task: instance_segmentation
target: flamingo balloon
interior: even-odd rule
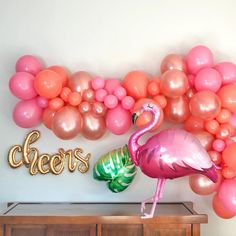
[[[144,104],[139,111],[138,111],[132,115],[134,124],[139,115],[146,111],[153,113],[153,120],[143,128],[136,131],[130,138],[128,143],[128,147],[131,158],[135,165],[140,167],[141,171],[146,175],[152,178],[157,178],[157,184],[156,191],[154,196],[142,202],[141,207],[141,212],[144,212],[146,203],[150,202],[153,203],[150,213],[145,213],[142,218],[151,218],[154,214],[157,202],[162,196],[164,186],[166,179],[172,179],[197,173],[205,175],[214,182],[217,182],[217,175],[216,168],[205,150],[197,139],[192,134],[181,129],[171,129],[165,130],[153,136],[142,146],[138,144],[138,141],[141,136],[149,131],[158,123],[160,115],[160,108],[153,104]]]

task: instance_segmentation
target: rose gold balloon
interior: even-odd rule
[[[214,136],[211,134],[205,131],[194,131],[196,132],[192,132],[192,133],[200,142],[203,147],[208,151],[212,148],[212,144],[214,140]]]
[[[79,105],[79,110],[81,114],[91,111],[92,107],[91,107],[90,103],[89,103],[85,101],[83,102]]]
[[[216,117],[220,111],[221,105],[221,104],[220,100],[216,94],[210,91],[201,91],[197,93],[191,98],[191,99],[189,103],[190,111],[194,116],[201,118],[205,120],[210,120]]]
[[[70,89],[75,92],[80,92],[81,94],[82,95],[85,90],[91,88],[91,82],[92,78],[91,75],[84,71],[80,71],[75,73],[70,77],[68,84]]]
[[[58,137],[65,140],[74,138],[75,137],[76,137],[81,130],[82,126],[82,118],[78,110],[78,109],[75,108],[71,106],[66,106],[64,107],[58,111],[56,113],[53,119],[52,126],[52,130],[55,134]]]
[[[186,94],[185,94],[188,99],[191,99],[193,97],[196,92],[193,88],[191,88],[187,90]]]
[[[93,90],[92,89],[88,89],[84,91],[83,96],[83,100],[87,101],[88,102],[93,102],[95,98],[95,94]]]
[[[219,152],[215,151],[208,151],[208,153],[212,161],[217,165],[219,165],[221,163],[222,159],[221,154]]]
[[[162,76],[161,82],[160,87],[161,85],[161,92],[166,96],[171,98],[175,98],[180,96],[184,94],[188,89],[189,88],[188,79],[185,73],[181,71],[174,69],[173,70],[169,70],[165,72]]]
[[[100,138],[105,134],[106,130],[105,120],[104,117],[95,117],[93,113],[92,112],[88,112],[84,114],[83,115],[83,124],[82,135],[86,138],[91,140],[95,140]]]
[[[178,98],[171,98],[167,99],[167,104],[164,110],[165,118],[166,116],[167,120],[172,121],[170,122],[180,123],[184,121],[189,117],[190,113],[188,105],[188,99],[184,96],[182,96]]]
[[[93,105],[93,111],[96,116],[104,116],[106,112],[106,108],[103,103],[98,102],[94,102]]]
[[[161,73],[163,73],[168,70],[171,70],[176,69],[181,71],[186,72],[186,64],[183,58],[179,55],[174,54],[170,54],[166,56],[163,60],[161,64]]]
[[[218,189],[220,185],[222,180],[222,176],[220,172],[219,171],[217,172],[218,178],[218,179],[216,183],[215,183],[209,179],[209,178],[205,176],[200,174],[192,175],[189,178],[189,183],[192,190],[196,193],[200,195],[208,195],[214,192]]]

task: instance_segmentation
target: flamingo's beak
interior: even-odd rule
[[[135,124],[137,119],[139,116],[140,115],[139,112],[136,112],[132,114],[132,123]]]

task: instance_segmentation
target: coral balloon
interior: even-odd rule
[[[108,110],[107,114],[106,115],[106,125],[110,132],[111,132],[114,134],[119,135],[123,134],[127,132],[131,125],[131,113],[128,111],[124,109],[119,105],[116,108]]]
[[[196,131],[192,132],[192,133],[200,142],[203,147],[208,151],[211,149],[213,141],[214,141],[214,136],[211,134],[205,131]]]
[[[154,96],[158,94],[159,94],[160,90],[160,87],[158,83],[154,81],[150,81],[152,82],[149,82],[147,89],[148,93],[150,96]]]
[[[218,192],[218,196],[223,205],[227,210],[232,212],[232,213],[236,214],[236,178],[232,179],[225,179],[222,183],[220,187]]]
[[[142,127],[143,127],[150,123],[153,119],[153,117],[151,113],[149,112],[143,112],[137,119],[135,123],[136,126],[141,128]],[[149,103],[153,104],[154,103],[159,109],[160,105],[158,103],[151,99],[147,99],[141,99],[136,102],[134,108],[133,107],[133,112],[134,112],[141,109],[141,108],[145,103]],[[152,131],[154,131],[159,128],[159,127],[163,121],[164,117],[164,114],[162,109],[160,109],[160,115],[158,123],[152,128]]]
[[[153,99],[156,103],[157,101],[157,105],[158,103],[161,108],[165,108],[167,104],[167,100],[165,96],[161,95],[156,95],[158,96],[154,96]]]
[[[201,69],[205,68],[212,67],[214,63],[213,56],[213,55],[210,49],[204,46],[200,45],[191,49],[188,53],[186,57],[187,66],[188,70],[191,74],[195,74]]]
[[[58,111],[56,113],[53,119],[52,126],[52,130],[56,136],[62,139],[66,140],[71,139],[76,137],[81,130],[82,128],[82,124],[83,122],[82,117],[77,109],[71,106],[66,106],[64,107]]]
[[[47,108],[43,111],[43,115],[42,120],[44,125],[49,129],[53,128],[52,127],[52,124],[53,118],[55,115],[56,111],[49,109],[51,108]]]
[[[234,171],[236,171],[236,154],[235,156],[236,150],[236,143],[232,143],[232,144],[226,147],[223,152],[222,155],[224,161],[227,166]]]
[[[222,76],[223,82],[222,80],[223,84],[223,85],[235,83],[236,81],[236,65],[230,62],[222,62],[218,64],[215,67],[215,68]]]
[[[222,168],[222,176],[226,179],[231,179],[236,177],[236,171],[234,171],[228,167],[226,166]]]
[[[180,96],[184,94],[188,89],[189,88],[188,79],[185,73],[181,71],[174,69],[172,70],[166,71],[162,76],[160,87],[162,93],[166,96],[171,98],[175,98]]]
[[[180,96],[182,97],[175,98],[171,98],[167,99],[167,105],[164,110],[165,117],[166,119],[172,122],[178,123],[182,123],[183,122],[189,117],[190,113],[188,103],[188,99],[184,96]]]
[[[217,172],[218,178],[217,182],[215,183],[207,177],[203,175],[199,174],[195,174],[190,176],[189,179],[189,183],[192,190],[194,192],[197,194],[202,195],[208,195],[218,190],[218,189],[220,185],[222,180],[222,176],[221,176],[220,172]]]
[[[56,72],[49,70],[44,70],[40,72],[39,72],[36,77],[34,81],[34,87],[38,94],[41,96],[49,99],[57,97],[60,93],[62,89],[62,82],[60,76]]]
[[[52,66],[48,68],[48,69],[53,71],[60,75],[61,80],[62,84],[63,87],[67,85],[69,74],[68,76],[68,72],[64,67],[55,65],[56,66]]]
[[[207,131],[212,134],[217,134],[219,132],[220,126],[218,122],[218,120],[217,122],[214,118],[213,120],[209,120],[205,122],[205,127],[206,131]]]
[[[196,93],[195,89],[191,88],[189,88],[185,94],[185,96],[189,99],[191,99],[194,95]]]
[[[229,219],[233,217],[234,217],[235,213],[232,212],[226,209],[219,198],[217,194],[213,197],[213,199],[212,206],[216,214],[220,217],[224,219]]]
[[[140,71],[131,71],[133,72],[129,72],[125,77],[123,83],[123,85],[126,90],[128,95],[133,97],[135,99],[146,98],[147,96],[147,88],[149,80],[149,76],[145,73]]]
[[[30,99],[32,100],[27,100],[18,102],[14,108],[13,113],[13,119],[16,124],[20,127],[25,128],[31,128],[41,123],[42,119],[42,108],[39,107],[37,103],[36,99]]]
[[[54,111],[58,111],[60,109],[64,106],[64,102],[61,98],[57,97],[58,98],[54,98],[49,101],[49,108]]]
[[[35,75],[39,73],[43,68],[42,62],[37,58],[35,56],[29,55],[24,55],[17,60],[15,68],[16,70],[16,72],[27,72],[33,75]]]
[[[221,109],[221,110],[217,116],[216,118],[219,123],[228,123],[230,121],[231,117],[231,112],[229,110],[225,109]]]
[[[84,114],[83,115],[83,120],[82,135],[86,138],[92,140],[96,140],[100,138],[105,134],[106,130],[106,126],[104,117],[100,116],[101,117],[94,116],[93,112],[88,112]]]
[[[81,95],[79,95],[81,94],[77,92],[73,92],[69,94],[68,99],[68,103],[72,106],[77,106],[81,103],[82,99]]]
[[[69,95],[72,93],[72,92],[70,88],[66,87],[62,88],[62,90],[60,94],[60,96],[66,103],[68,100]]]
[[[236,85],[234,84],[229,84],[231,85],[226,85],[222,87],[219,91],[217,95],[218,95],[221,101],[222,105],[222,107],[226,108],[230,111],[232,112],[236,112]]]
[[[216,94],[210,91],[201,91],[197,93],[191,98],[191,99],[189,103],[190,112],[195,116],[205,120],[210,120],[216,117],[220,111],[221,105],[221,104],[220,100]]]
[[[221,164],[222,158],[221,154],[219,152],[215,151],[208,151],[208,153],[212,161],[212,163],[213,161],[215,165],[217,165]]]
[[[88,73],[84,71],[80,71],[75,73],[69,78],[68,87],[74,92],[79,92],[82,96],[84,92],[84,91],[91,88],[91,86],[92,76]]]
[[[231,131],[232,133],[231,127],[228,126],[228,124],[224,124],[222,125],[221,125],[217,134],[216,135],[217,138],[220,139],[224,139],[222,140],[228,139],[231,135]]]
[[[217,92],[220,88],[222,83],[222,77],[220,73],[216,70],[212,68],[206,68],[201,70],[197,73],[197,74],[194,80],[194,85],[197,91],[208,90],[213,92]]]
[[[23,100],[28,100],[33,98],[37,96],[37,94],[34,88],[34,77],[32,74],[25,72],[17,72],[16,74],[12,76],[9,82],[9,87],[13,95]]]
[[[204,123],[203,119],[193,116],[191,116],[185,121],[184,125],[184,129],[191,132],[204,130]]]
[[[187,68],[185,67],[187,67],[183,57],[179,56],[181,55],[174,54],[170,54],[166,56],[161,63],[161,68],[160,66],[161,73],[163,73],[169,70],[173,70],[174,69],[179,70],[185,72],[186,72]]]

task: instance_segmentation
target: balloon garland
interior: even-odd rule
[[[87,139],[96,140],[102,137],[107,129],[112,133],[118,135],[126,133],[131,125],[131,112],[137,110],[145,103],[151,101],[162,108],[159,122],[152,130],[158,129],[164,119],[174,123],[183,124],[183,128],[196,136],[207,151],[213,162],[221,167],[222,183],[210,192],[208,179],[198,175],[190,177],[190,186],[194,192],[204,195],[217,191],[213,203],[213,208],[218,215],[224,218],[229,218],[236,214],[236,144],[232,139],[236,133],[236,65],[230,62],[222,62],[215,64],[213,54],[209,48],[200,45],[193,48],[184,57],[176,54],[169,54],[162,60],[160,68],[161,75],[153,77],[141,71],[132,71],[127,74],[122,81],[111,78],[105,79],[91,75],[83,70],[70,75],[65,68],[57,65],[45,68],[39,59],[30,55],[26,55],[19,58],[15,66],[16,72],[9,81],[9,86],[12,94],[21,99],[13,109],[13,121],[22,128],[29,128],[34,127],[42,123],[58,137],[66,140],[74,138],[80,133]],[[148,112],[144,112],[136,122],[137,127],[142,127],[151,121],[152,115]]]

